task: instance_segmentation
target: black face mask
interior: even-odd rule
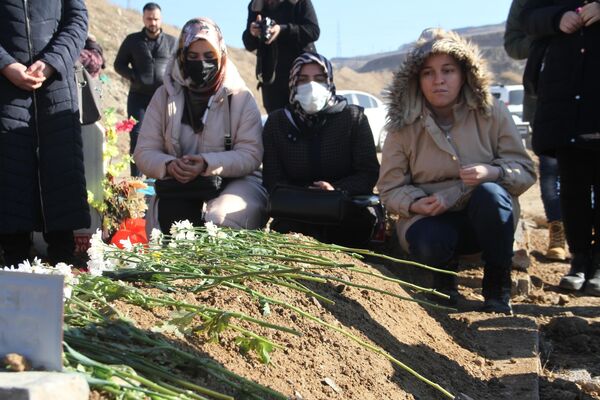
[[[218,70],[218,60],[185,60],[184,70],[186,77],[190,77],[195,84],[199,86],[205,86],[210,83],[214,80],[217,74]]]

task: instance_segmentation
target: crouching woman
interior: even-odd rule
[[[373,137],[367,118],[360,107],[348,104],[345,98],[336,94],[331,63],[321,55],[313,53],[304,53],[295,60],[290,73],[290,102],[286,107],[270,113],[263,132],[265,151],[263,163],[264,184],[270,194],[271,229],[282,233],[297,232],[313,237],[320,241],[348,246],[367,246],[372,232],[375,218],[366,207],[355,204],[359,194],[369,199],[377,179],[379,168]],[[331,207],[331,201],[322,201],[324,197],[346,204],[344,213],[334,212],[340,218],[333,218],[327,210],[340,210],[340,207]]]
[[[263,154],[260,114],[256,102],[233,64],[227,58],[227,50],[219,27],[208,18],[196,18],[187,22],[181,32],[178,48],[168,66],[163,86],[156,91],[146,112],[133,157],[140,170],[149,177],[156,178],[157,196],[150,205],[147,220],[148,229],[159,226],[163,232],[168,232],[173,221],[189,219],[195,226],[209,221],[221,226],[254,229],[262,227],[266,221],[266,192],[262,186],[259,168]]]
[[[388,135],[383,148],[381,172],[377,186],[384,204],[388,210],[399,215],[397,230],[402,247],[417,261],[439,268],[456,270],[458,254],[481,252],[484,263],[483,294],[485,300],[483,311],[511,314],[510,297],[514,228],[519,215],[518,197],[535,182],[533,163],[527,154],[508,110],[490,94],[488,73],[476,47],[454,33],[441,30],[426,30],[395,76],[389,96]],[[456,281],[446,274],[436,274],[433,286],[449,295],[452,302],[457,299]]]

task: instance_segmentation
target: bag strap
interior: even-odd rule
[[[227,131],[226,131],[224,140],[225,150],[228,151],[232,149],[232,138],[231,117],[231,108],[232,98],[233,94],[231,92],[227,97],[229,110],[228,127]]]
[[[78,107],[80,115],[80,122],[82,122],[83,104],[83,89],[88,83],[84,74],[84,67],[78,60],[74,66],[75,71],[75,75],[77,86],[78,103]]]

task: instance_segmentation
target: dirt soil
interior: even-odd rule
[[[533,317],[540,326],[540,354],[542,369],[540,380],[540,396],[541,400],[600,399],[600,298],[585,295],[581,293],[568,293],[558,287],[559,280],[569,269],[568,261],[560,262],[548,260],[543,256],[547,247],[548,232],[539,195],[539,186],[536,185],[523,195],[521,200],[524,217],[531,227],[529,231],[529,245],[531,265],[528,270],[533,284],[533,289],[529,296],[516,297],[515,302],[515,310],[518,314]]]
[[[472,266],[461,271],[461,299],[458,312],[440,311],[367,290],[335,284],[308,286],[317,293],[335,301],[333,306],[279,287],[261,286],[260,290],[267,295],[284,300],[317,316],[333,326],[343,328],[370,344],[381,348],[454,394],[463,393],[477,400],[516,398],[505,378],[532,371],[522,371],[515,360],[524,355],[514,353],[510,344],[519,340],[511,327],[535,331],[540,326],[540,356],[541,367],[539,395],[541,400],[600,399],[600,298],[562,292],[557,286],[561,276],[568,270],[568,262],[550,262],[543,257],[548,234],[536,186],[522,198],[523,217],[527,224],[526,235],[531,264],[528,270],[531,280],[529,293],[513,297],[515,317],[477,313],[482,300],[480,289],[481,270]],[[242,356],[230,340],[233,336],[224,333],[219,343],[210,343],[203,337],[191,336],[181,339],[167,332],[161,333],[181,346],[209,357],[236,373],[274,389],[293,399],[439,399],[446,398],[382,356],[366,350],[342,334],[324,328],[281,307],[272,304],[268,322],[289,326],[301,332],[301,337],[267,330],[257,331],[285,347],[273,352],[271,365],[261,364],[255,355]],[[261,313],[257,300],[243,293],[230,290],[215,289],[198,295],[183,292],[178,295],[183,301],[242,311],[260,319]],[[159,309],[152,312],[118,303],[117,308],[144,330],[170,319],[173,309]],[[428,276],[408,267],[368,259],[365,267],[392,277],[403,277],[419,283],[427,283]],[[350,272],[339,276],[356,284],[376,286],[402,296],[412,296],[394,283]],[[197,382],[227,392],[218,385],[196,376]],[[355,261],[344,255],[331,255],[347,261]],[[385,245],[380,250],[391,251]]]

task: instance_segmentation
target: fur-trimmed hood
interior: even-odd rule
[[[465,68],[466,80],[460,95],[469,108],[477,109],[485,115],[490,115],[493,102],[491,94],[489,90],[490,78],[486,63],[481,56],[478,47],[454,32],[440,29],[429,29],[424,31],[398,71],[394,75],[393,81],[387,96],[388,110],[386,127],[390,133],[398,131],[404,126],[413,123],[424,113],[425,101],[419,85],[419,71],[429,55],[442,53],[451,55]]]

